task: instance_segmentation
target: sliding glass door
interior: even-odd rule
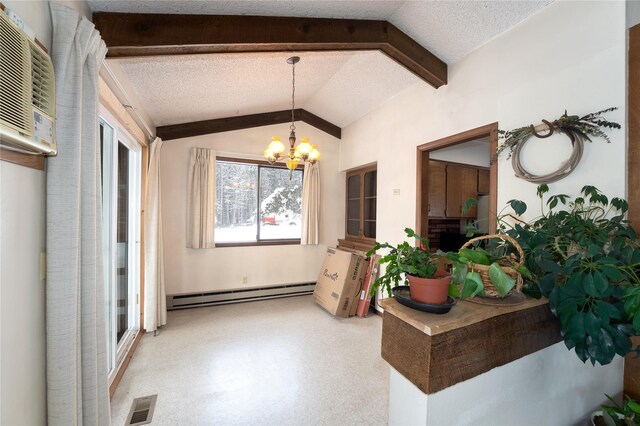
[[[141,188],[141,148],[109,115],[106,111],[101,111],[100,132],[102,148],[103,227],[104,274],[109,347],[109,373],[110,381],[114,378],[119,366],[130,348],[139,330],[139,307],[138,298],[140,286],[140,210]]]

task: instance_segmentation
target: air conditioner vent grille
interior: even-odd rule
[[[14,24],[10,22],[7,16],[0,12],[0,124],[10,127],[25,135],[32,136],[33,132],[32,100],[30,82],[30,72],[29,43],[26,38]]]
[[[32,99],[33,105],[41,110],[50,116],[54,116],[54,107],[51,102],[54,98],[54,91],[53,70],[52,65],[46,54],[33,44],[31,44],[32,74]]]

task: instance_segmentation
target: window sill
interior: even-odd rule
[[[267,240],[247,242],[238,242],[220,243],[216,243],[215,246],[216,248],[237,247],[243,247],[264,246],[287,245],[300,245],[301,239],[292,239],[290,240]]]

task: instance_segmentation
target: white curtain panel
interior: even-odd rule
[[[311,164],[306,162],[304,171],[301,214],[302,220],[302,229],[301,244],[319,244],[319,222],[320,186],[320,178],[319,163]]]
[[[147,332],[155,331],[159,327],[167,323],[166,296],[164,273],[162,217],[161,206],[160,155],[163,142],[159,137],[152,143],[150,151],[146,195],[144,234],[145,272],[144,320],[144,326]]]
[[[47,160],[47,244],[46,321],[48,425],[110,425],[105,294],[102,255],[101,181],[98,102],[98,72],[106,53],[106,46],[92,23],[71,9],[56,3],[50,3],[53,27],[52,58],[56,77],[57,109],[56,131],[58,146],[58,156]]]
[[[188,188],[187,236],[187,248],[215,248],[214,239],[215,215],[215,201],[216,189],[215,185],[216,165],[215,158],[216,158],[215,150],[191,147]]]

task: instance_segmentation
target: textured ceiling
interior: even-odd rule
[[[388,20],[444,61],[451,64],[547,5],[554,0],[516,1],[365,1],[249,0],[243,1],[87,0],[92,11],[151,13],[292,16]],[[125,59],[118,61],[143,102],[142,106],[158,126],[163,125],[286,109],[290,107],[290,87],[291,71],[285,60],[291,54],[283,53],[235,54]],[[415,83],[424,82],[379,52],[335,52],[309,53],[301,52],[302,61],[297,67],[296,105],[337,125],[343,127],[372,110],[391,97]]]
[[[171,1],[161,0],[88,0],[89,7],[94,11],[145,13],[197,14],[230,15],[285,16],[367,19],[389,19],[406,1],[386,0],[371,1],[363,0],[338,1],[316,0],[235,0],[231,1],[219,0],[175,0]]]
[[[291,105],[292,77],[291,65],[286,62],[291,53],[278,52],[257,54],[228,54],[122,59],[119,63],[142,101],[145,109],[157,126],[210,119],[290,109]],[[421,80],[377,51],[366,52],[304,52],[298,53],[302,60],[296,65],[296,107],[303,108],[341,127],[345,126],[398,92]],[[362,73],[362,69],[376,69],[376,73]]]

